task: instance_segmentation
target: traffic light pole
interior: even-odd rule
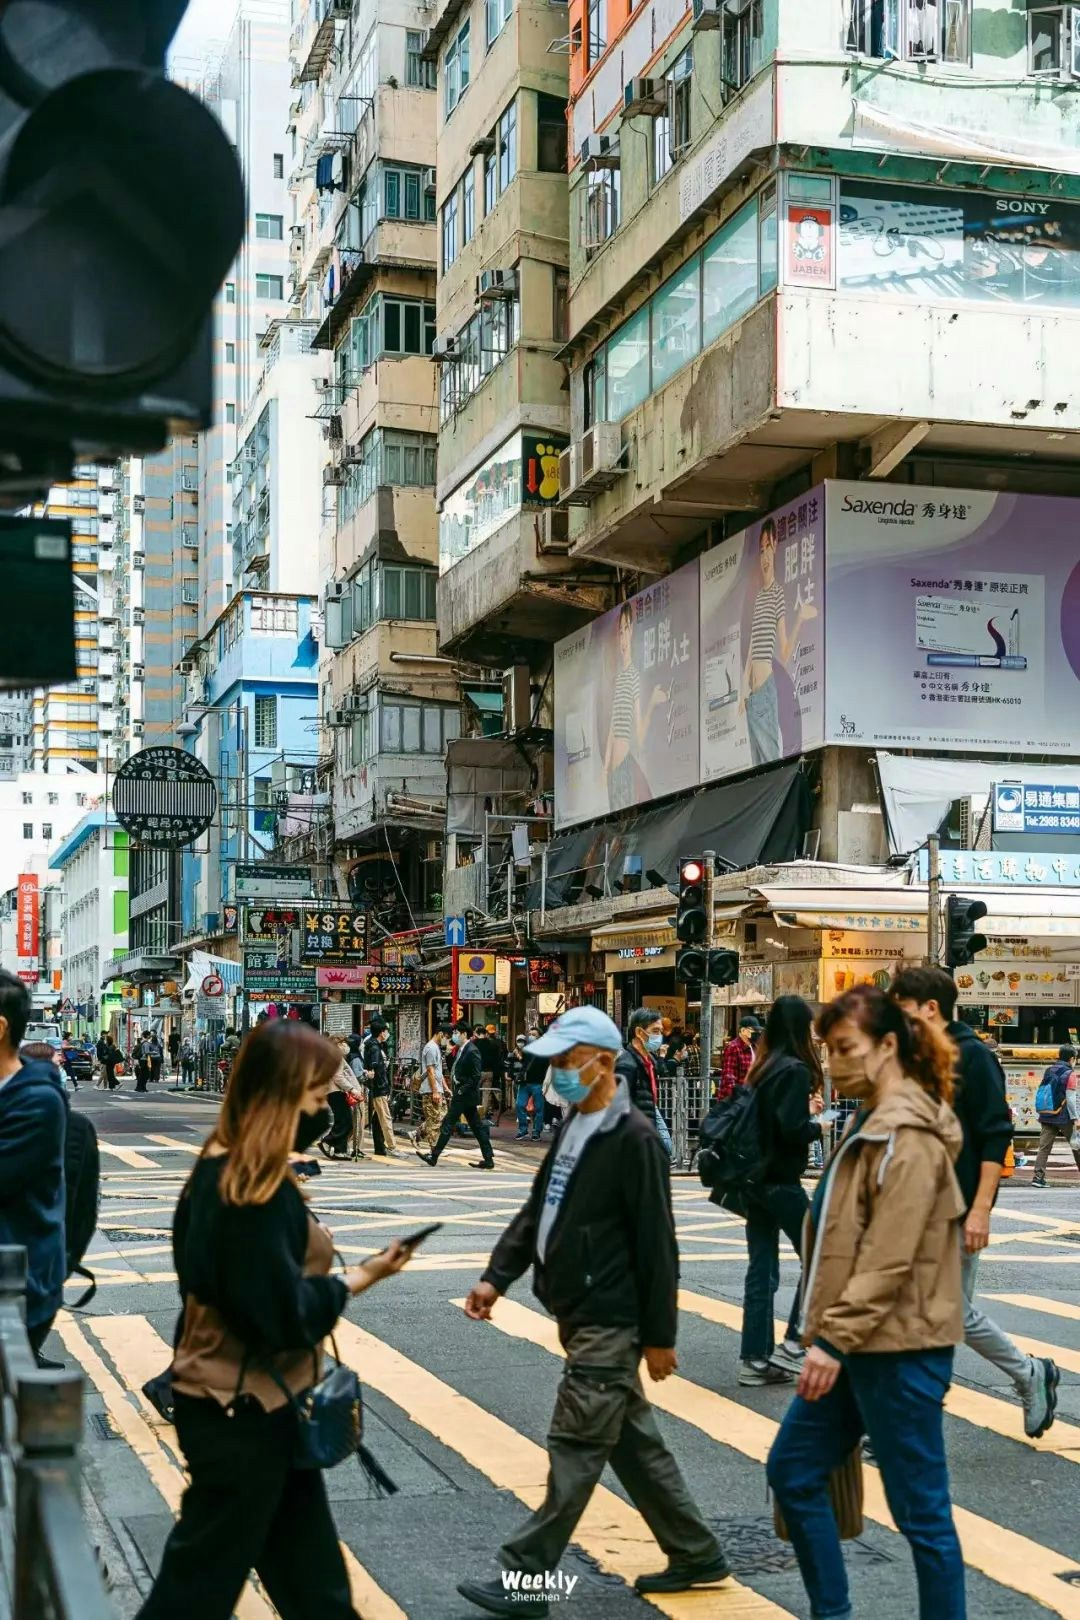
[[[928,835],[928,960],[930,966],[939,966],[941,962],[941,915],[940,844],[939,835],[935,832]]]
[[[711,1093],[712,1026],[713,1018],[713,986],[707,971],[700,986],[700,1064],[704,1098],[707,1103]],[[689,1083],[684,1066],[675,1083],[675,1111],[673,1139],[676,1164],[686,1167],[689,1163]],[[706,919],[706,930],[703,945],[706,963],[709,963],[714,941],[714,882],[716,858],[715,851],[705,850],[703,858],[703,894]]]

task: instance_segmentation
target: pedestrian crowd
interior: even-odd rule
[[[745,1016],[725,1049],[698,1143],[698,1170],[713,1202],[743,1219],[747,1246],[738,1383],[793,1388],[766,1466],[778,1529],[791,1543],[814,1616],[842,1620],[853,1613],[841,1541],[861,1529],[863,1460],[876,1463],[892,1518],[912,1550],[921,1620],[964,1620],[964,1568],[950,1498],[942,1416],[957,1345],[966,1344],[1013,1383],[1027,1437],[1040,1438],[1055,1420],[1059,1372],[1052,1359],[1022,1351],[977,1303],[977,1277],[1013,1132],[998,1058],[956,1014],[956,983],[938,967],[904,967],[886,989],[850,988],[816,1014],[800,997],[780,996],[762,1021]],[[141,1620],[228,1619],[253,1568],[283,1620],[357,1620],[321,1470],[355,1452],[378,1489],[394,1487],[361,1443],[357,1375],[323,1353],[349,1300],[400,1271],[432,1229],[422,1229],[360,1265],[336,1264],[332,1235],[315,1219],[301,1182],[315,1144],[330,1158],[379,1152],[398,1157],[386,1021],[375,1015],[362,1035],[330,1041],[300,1021],[263,1021],[242,1040],[230,1031],[225,1101],[178,1201],[172,1239],[181,1303],[171,1369],[155,1381],[155,1400],[172,1420],[191,1479]],[[462,1580],[459,1593],[485,1612],[548,1611],[543,1590],[609,1464],[667,1558],[634,1584],[646,1596],[713,1586],[731,1574],[725,1551],[694,1500],[645,1395],[641,1367],[654,1383],[676,1374],[678,1263],[662,1080],[693,1059],[692,1041],[647,1006],[631,1013],[624,1035],[601,1010],[579,1006],[505,1047],[494,1027],[460,1021],[425,1042],[415,1080],[415,1151],[434,1167],[459,1129],[476,1139],[479,1170],[495,1167],[490,1125],[512,1092],[518,1139],[549,1140],[524,1204],[501,1237],[465,1304],[469,1319],[487,1322],[510,1287],[531,1268],[534,1294],[555,1319],[565,1359],[547,1439],[550,1469],[544,1497],[500,1546],[497,1575]],[[73,1269],[71,1187],[68,1092],[55,1065],[20,1052],[30,1001],[21,981],[0,973],[0,1240],[28,1248],[27,1332],[39,1355]],[[1042,1130],[1035,1184],[1059,1135],[1072,1146],[1077,1117],[1076,1051],[1064,1046],[1038,1092]],[[781,1336],[773,1330],[783,1243],[800,1259],[800,1275]],[[161,1074],[163,1044],[153,1033],[140,1039],[135,1059],[138,1090]],[[104,1034],[96,1054],[110,1085],[120,1053]],[[824,1160],[810,1196],[804,1184],[813,1152]],[[185,1063],[185,1043],[168,1041],[173,1069]]]

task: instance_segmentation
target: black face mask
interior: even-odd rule
[[[314,1114],[301,1112],[298,1118],[293,1148],[297,1152],[303,1152],[323,1137],[333,1125],[333,1115],[328,1105]]]

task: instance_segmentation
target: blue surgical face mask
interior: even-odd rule
[[[576,1068],[554,1068],[550,1070],[552,1085],[557,1094],[566,1102],[580,1104],[589,1094],[593,1080],[587,1083],[583,1082],[581,1076],[583,1071]],[[595,1060],[590,1060],[585,1072],[592,1067]]]
[[[454,1046],[458,1046],[462,1044],[464,1039],[463,1033],[455,1031],[451,1036],[451,1042]]]
[[[662,1033],[649,1034],[645,1039],[645,1045],[648,1051],[653,1052],[657,1052],[663,1044],[663,1037]]]

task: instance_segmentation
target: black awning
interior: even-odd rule
[[[673,883],[680,858],[712,849],[738,869],[792,860],[799,854],[810,823],[810,793],[799,762],[789,762],[766,772],[703,790],[694,796],[638,813],[632,817],[595,824],[556,836],[548,846],[546,909],[591,898],[580,892],[582,872],[587,883],[603,888],[606,859],[608,890],[621,878],[626,856],[640,856],[642,874],[653,870]],[[540,883],[530,885],[529,908],[540,907]],[[651,887],[643,875],[643,887]]]

